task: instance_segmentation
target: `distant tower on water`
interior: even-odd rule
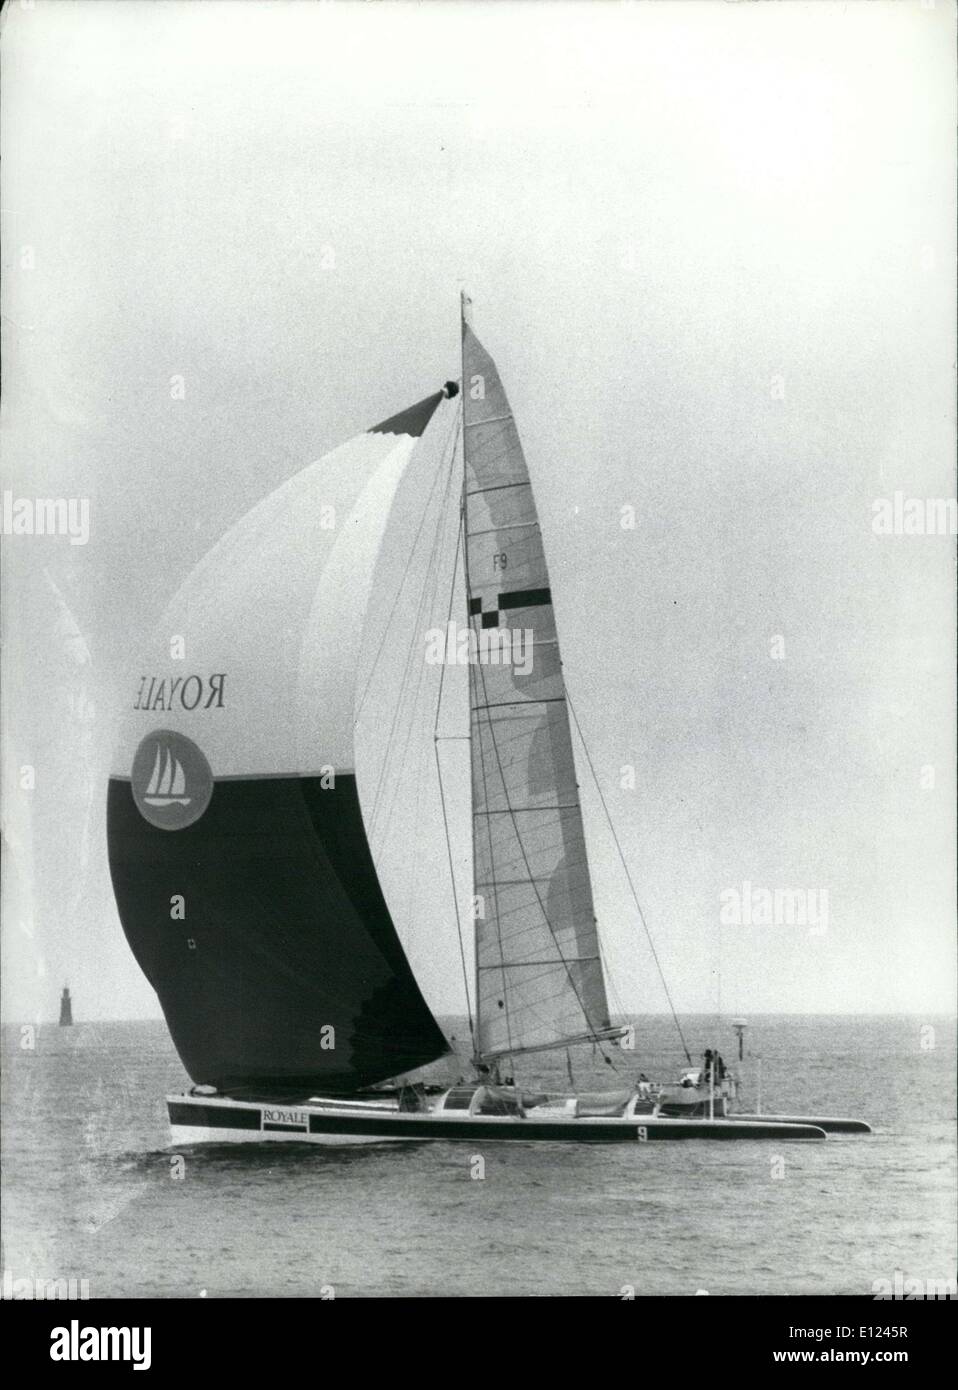
[[[69,988],[65,986],[62,993],[60,1005],[59,1025],[62,1027],[72,1026],[73,1022],[72,1009],[72,1003]]]

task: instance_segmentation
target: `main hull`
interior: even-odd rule
[[[408,1113],[364,1104],[309,1103],[293,1107],[218,1098],[179,1096],[167,1099],[173,1142],[178,1145],[266,1142],[287,1142],[333,1145],[396,1142],[514,1142],[639,1143],[672,1140],[825,1140],[825,1130],[813,1124],[772,1122],[760,1119],[687,1119],[652,1116],[576,1117],[560,1113],[513,1115],[471,1115],[453,1112]]]

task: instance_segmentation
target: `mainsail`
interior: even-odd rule
[[[566,700],[549,579],[530,480],[513,415],[495,365],[464,317],[462,346],[466,564],[469,620],[477,642],[497,636],[506,655],[519,631],[532,636],[532,666],[526,675],[514,661],[477,661],[470,669],[474,880],[478,907],[476,925],[478,1053],[486,1058],[548,1048],[612,1035],[600,957]]]
[[[308,1096],[313,1090],[346,1091],[412,1070],[448,1052],[448,1044],[421,995],[380,887],[356,788],[353,727],[359,645],[367,609],[388,599],[372,592],[372,578],[398,483],[418,448],[454,437],[459,407],[440,392],[347,443],[278,488],[233,527],[190,576],[163,617],[148,656],[131,673],[128,719],[108,791],[108,844],[115,895],[128,942],[160,1000],[178,1052],[193,1080],[235,1094]]]

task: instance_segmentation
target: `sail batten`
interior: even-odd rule
[[[609,1021],[549,576],[531,484],[513,414],[495,365],[463,316],[464,497],[468,619],[478,641],[497,632],[509,660],[478,661],[470,669],[470,718],[474,886],[478,908],[476,931],[477,1052],[484,1058],[514,1055],[617,1035]]]
[[[581,1044],[586,1045],[605,1041],[612,1042],[622,1037],[628,1030],[623,1027],[611,1025],[607,1028],[568,1036],[538,1045],[529,1045],[518,1048],[503,1047],[484,1052],[482,1057],[487,1060],[512,1057],[518,1053],[525,1054],[554,1051]]]

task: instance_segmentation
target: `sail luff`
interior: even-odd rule
[[[513,415],[494,364],[472,331],[463,302],[463,420],[468,611],[479,658],[470,667],[474,875],[474,892],[483,909],[476,923],[476,983],[479,1053],[490,1058],[608,1036],[610,1027],[593,907],[567,708],[546,563],[530,481]]]
[[[462,466],[461,515],[463,572],[466,602],[468,608],[471,594],[467,530],[467,488],[465,391],[466,387],[465,346],[468,301],[465,291],[460,290],[460,357]],[[473,930],[473,959],[474,1029],[473,1038],[474,1062],[478,1063],[481,1057],[481,1044],[482,1008],[479,985],[480,973],[478,924],[475,911],[475,881],[471,895]],[[470,808],[476,805],[476,770],[474,757],[470,756],[469,762],[470,780]],[[473,844],[472,873],[475,880],[475,849]],[[469,680],[471,704],[472,675],[470,671]],[[470,744],[471,740],[471,719],[470,715]]]
[[[463,510],[463,559],[467,608],[472,606],[472,587],[470,578],[468,520],[468,472],[466,430],[469,423],[466,418],[466,332],[471,328],[470,301],[463,290],[460,296],[461,318],[461,355],[463,474],[462,500]],[[483,1007],[481,986],[480,935],[478,917],[473,912],[474,928],[473,938],[474,958],[475,1030],[476,1061],[481,1061],[483,1054]],[[475,868],[478,856],[476,849],[477,761],[474,754],[470,758],[470,792],[473,811],[473,904],[476,900]],[[509,1054],[513,1051],[508,1000],[504,1004],[504,1019]],[[474,707],[473,693],[477,669],[474,665],[469,672],[470,706]],[[494,921],[498,924],[496,888],[493,883]],[[478,766],[484,779],[485,773],[484,766],[480,759]],[[470,716],[470,741],[473,742],[472,721]],[[488,853],[491,860],[491,839]]]

